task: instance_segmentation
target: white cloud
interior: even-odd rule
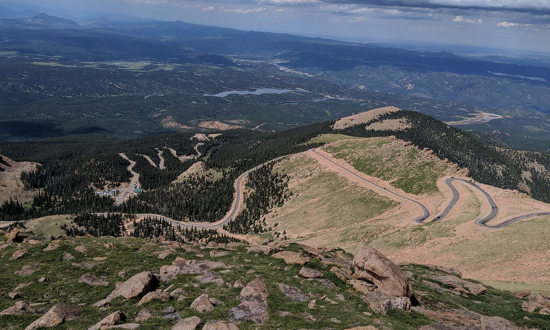
[[[476,19],[466,18],[460,14],[453,19],[453,22],[460,23],[479,24],[483,23],[483,20],[480,18]]]
[[[502,21],[498,23],[497,26],[502,27],[506,27],[506,28],[519,26],[520,25],[519,23],[504,21]]]
[[[259,8],[255,8],[245,9],[241,8],[231,9],[224,9],[223,11],[227,13],[234,13],[243,14],[258,13],[263,12],[267,9],[265,8],[261,7]]]

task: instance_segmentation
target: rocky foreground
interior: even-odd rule
[[[283,246],[251,246],[241,243],[189,245],[129,238],[95,238],[87,237],[47,240],[16,229],[5,234],[0,244],[1,267],[0,272],[0,324],[10,329],[36,329],[50,327],[73,329],[133,329],[137,328],[190,329],[235,329],[272,328],[344,329],[362,327],[366,329],[491,329],[550,328],[550,297],[528,292],[506,293],[462,278],[460,273],[452,269],[414,265],[397,266],[369,245],[360,244],[353,257],[341,250],[329,250],[294,244]]]

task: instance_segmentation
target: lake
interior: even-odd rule
[[[216,94],[203,94],[203,96],[219,97],[222,98],[226,97],[230,95],[252,95],[275,94],[282,94],[286,93],[295,92],[295,90],[286,89],[266,88],[261,88],[253,91],[249,91],[235,90],[227,91]]]

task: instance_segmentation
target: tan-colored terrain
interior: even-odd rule
[[[391,106],[386,107],[375,109],[357,114],[342,118],[336,121],[332,128],[335,130],[342,130],[349,127],[367,123],[379,117],[380,116],[385,114],[399,111],[401,109]]]
[[[221,130],[221,131],[234,129],[243,128],[243,126],[239,124],[227,123],[226,123],[219,121],[201,121],[198,125],[198,127],[206,129],[210,129]]]
[[[309,151],[283,161],[277,165],[277,170],[290,175],[289,188],[293,196],[281,207],[274,210],[266,216],[268,226],[274,226],[274,232],[285,233],[290,240],[317,246],[339,247],[351,251],[357,242],[365,240],[390,257],[394,262],[444,265],[458,269],[471,278],[485,281],[502,288],[514,287],[544,290],[550,288],[550,229],[548,216],[518,222],[499,230],[484,228],[476,224],[475,220],[489,213],[490,208],[482,193],[463,183],[456,183],[460,196],[457,204],[443,221],[437,223],[417,224],[410,220],[420,212],[413,204],[401,201],[351,176],[340,168],[334,166]],[[461,178],[467,172],[459,170],[455,165],[440,160],[431,167],[435,172],[435,191],[416,195],[399,189],[395,184],[407,170],[399,167],[408,166],[412,172],[415,164],[424,164],[431,161],[433,156],[429,151],[419,150],[412,164],[405,161],[408,153],[403,141],[392,138],[373,138],[370,142],[346,138],[329,144],[323,148],[327,156],[331,156],[327,151],[349,155],[349,162],[333,156],[332,160],[347,168],[355,169],[349,163],[358,162],[369,165],[360,171],[355,170],[383,187],[413,197],[427,206],[433,218],[447,205],[453,194],[443,181],[451,175]],[[486,185],[478,184],[492,196],[500,209],[497,218],[488,224],[494,225],[514,216],[530,213],[550,211],[550,205],[535,200],[516,191],[505,190]],[[390,141],[378,148],[366,148],[371,143],[381,143],[380,139],[386,139]],[[262,235],[265,240],[273,237],[273,232]],[[366,170],[372,171],[377,177],[361,173]],[[405,190],[415,189],[404,184]],[[437,170],[441,164],[443,171]],[[385,168],[398,169],[385,171]],[[330,136],[323,139],[334,139]]]
[[[37,163],[27,162],[16,162],[4,156],[2,156],[4,163],[5,161],[8,165],[0,163],[0,168],[4,169],[4,171],[0,171],[0,205],[7,201],[12,200],[23,203],[29,202],[33,197],[36,191],[26,190],[21,179],[21,173],[35,170],[38,165]]]

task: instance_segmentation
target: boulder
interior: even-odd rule
[[[74,250],[80,253],[85,254],[88,250],[86,246],[84,245],[80,245],[76,247],[75,246]]]
[[[297,302],[305,302],[310,300],[310,297],[302,292],[300,289],[285,284],[279,283],[278,286],[280,290],[286,297],[292,301]]]
[[[102,278],[96,276],[89,273],[85,273],[80,277],[79,282],[94,286],[108,286],[109,282]]]
[[[21,243],[23,239],[20,234],[20,229],[16,228],[5,234],[8,243],[12,243],[13,242],[17,243]]]
[[[441,272],[459,277],[460,278],[462,278],[462,273],[459,271],[453,268],[444,266],[434,265],[428,265],[428,267],[429,269]]]
[[[402,296],[400,297],[391,296],[379,291],[373,291],[365,294],[362,298],[369,306],[374,311],[382,314],[386,313],[390,309],[394,309],[409,310],[411,306],[411,301],[409,297]]]
[[[183,274],[205,274],[216,268],[227,268],[226,264],[222,262],[218,262],[207,260],[187,260],[178,256],[172,263],[171,265],[165,265],[160,268],[160,279],[163,281],[170,281],[178,275]]]
[[[239,298],[241,299],[242,303],[237,306],[230,309],[227,314],[230,319],[237,322],[252,321],[257,324],[261,324],[269,318],[269,313],[267,309],[267,301],[268,293],[266,285],[262,280],[258,278],[248,283],[241,291]]]
[[[223,321],[210,321],[206,323],[202,329],[203,330],[237,330],[239,329],[235,324]]]
[[[169,250],[165,250],[163,251],[158,254],[158,258],[162,260],[166,259],[166,258],[173,252]]]
[[[179,321],[177,324],[172,327],[172,330],[196,330],[199,325],[201,321],[199,317],[193,316],[192,316]]]
[[[38,270],[38,265],[24,265],[26,266],[22,266],[22,268],[18,271],[15,272],[16,275],[23,276],[27,276],[32,274]]]
[[[9,315],[19,315],[34,314],[35,312],[31,306],[27,303],[22,301],[18,301],[11,307],[9,307],[0,312],[0,316]]]
[[[10,256],[9,260],[16,260],[22,258],[27,252],[27,250],[25,249],[20,249],[16,251],[15,251],[11,257]]]
[[[273,258],[280,259],[284,260],[286,264],[292,264],[305,265],[310,259],[300,253],[289,251],[282,251],[276,253],[272,255]]]
[[[550,309],[550,297],[542,294],[537,294],[535,295],[529,296],[529,300],[523,302],[522,306],[523,310],[533,314],[537,310],[539,310],[539,314],[546,315]]]
[[[16,292],[9,292],[8,294],[9,298],[14,299],[18,298],[19,296],[20,295]]]
[[[121,284],[114,290],[104,299],[100,301],[95,304],[96,307],[100,307],[104,306],[114,299],[121,296],[127,299],[136,297],[141,296],[152,290],[157,283],[157,278],[149,271],[139,273],[133,276],[129,279]]]
[[[366,281],[375,285],[377,290],[383,294],[395,297],[411,297],[412,291],[403,272],[391,261],[375,249],[363,243],[359,243],[353,260],[355,269],[354,279]]]
[[[150,292],[144,295],[138,303],[138,307],[149,302],[153,300],[160,300],[164,302],[167,302],[171,299],[170,294],[161,290],[155,290],[157,291]]]
[[[77,306],[67,305],[63,304],[59,304],[54,306],[49,310],[42,316],[33,322],[25,328],[25,330],[30,330],[34,329],[56,327],[66,321],[75,319],[75,318],[79,317],[81,309]]]
[[[65,252],[64,252],[62,256],[62,260],[65,261],[69,261],[75,259],[75,258],[72,254]]]
[[[232,320],[237,322],[252,321],[257,324],[261,324],[266,321],[269,317],[269,313],[267,309],[267,303],[263,301],[253,300],[243,301],[243,302],[237,306],[232,308],[227,312],[228,318]]]
[[[492,316],[486,316],[482,315],[480,318],[480,326],[481,330],[517,330],[522,329],[513,323],[501,317]]]
[[[255,279],[247,284],[240,292],[240,296],[241,300],[251,300],[266,301],[268,294],[267,287],[263,281],[259,279]]]
[[[60,241],[58,240],[52,240],[49,245],[42,250],[44,251],[49,251],[56,250],[60,245]]]
[[[108,326],[112,326],[120,322],[125,320],[125,316],[122,312],[118,311],[115,312],[109,315],[97,323],[88,328],[88,330],[98,330]]]
[[[531,295],[531,291],[527,290],[523,290],[521,291],[517,291],[513,293],[515,297],[519,299],[523,299]]]
[[[345,282],[349,281],[351,278],[353,274],[351,270],[350,269],[342,268],[340,268],[335,266],[331,268],[330,271],[331,272],[336,275],[339,279]]]
[[[477,295],[485,293],[486,289],[483,285],[464,280],[455,276],[449,275],[445,275],[443,276],[432,276],[431,278],[436,281],[444,285],[452,288],[461,292],[463,292],[462,289],[467,290],[466,292],[472,294]]]
[[[214,309],[214,305],[211,302],[208,295],[206,294],[201,294],[200,296],[195,299],[192,303],[190,307],[196,311],[200,313],[210,312]]]
[[[303,266],[299,273],[299,274],[301,277],[309,279],[315,278],[319,278],[323,277],[323,273],[319,271]]]
[[[248,253],[262,253],[266,255],[271,255],[279,251],[279,248],[275,246],[265,245],[253,245],[248,248]]]
[[[149,309],[143,308],[137,314],[135,318],[135,321],[139,322],[143,322],[146,321],[152,317],[153,317],[153,315]]]

